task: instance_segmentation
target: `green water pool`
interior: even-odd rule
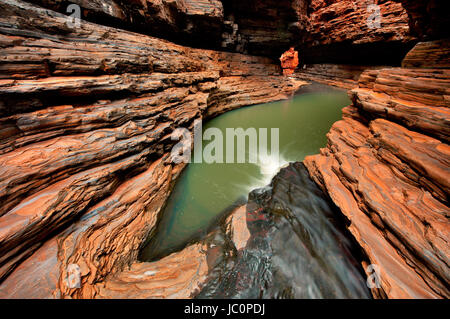
[[[327,139],[326,135],[333,123],[339,120],[342,116],[341,109],[351,103],[345,91],[322,91],[324,92],[303,93],[289,100],[247,107],[228,112],[203,124],[203,132],[209,128],[219,128],[225,137],[226,128],[268,128],[269,133],[271,128],[279,128],[279,161],[271,163],[268,171],[263,169],[261,165],[249,163],[237,163],[233,164],[221,163],[208,164],[204,163],[192,163],[184,170],[176,184],[166,206],[155,236],[142,251],[141,260],[151,260],[164,254],[181,248],[191,240],[204,234],[217,217],[240,200],[244,202],[250,190],[268,185],[271,179],[277,172],[279,167],[290,162],[301,161],[308,155],[317,154],[322,147],[326,146]]]

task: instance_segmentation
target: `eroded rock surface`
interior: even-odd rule
[[[70,4],[78,5],[80,9],[81,19],[93,22],[101,21],[101,23],[112,27],[124,29],[175,41],[180,44],[191,45],[199,47],[212,48],[219,47],[224,19],[223,3],[219,0],[135,0],[129,1],[107,0],[73,0]],[[32,2],[61,13],[70,15],[77,11],[73,7],[69,7],[69,3],[63,0],[30,0]]]
[[[275,57],[280,55],[293,41],[303,29],[301,25],[304,24],[307,2],[302,0],[269,0],[263,1],[243,0],[146,0],[121,1],[117,0],[76,0],[70,2],[80,6],[82,19],[94,22],[101,21],[101,23],[114,27],[171,40],[178,44],[210,49],[223,49],[234,52]],[[30,0],[35,3],[64,14],[70,14],[74,11],[68,7],[69,2],[61,0]]]
[[[292,75],[299,64],[299,60],[298,53],[292,46],[289,50],[282,54],[280,58],[281,64],[282,69],[283,67],[283,74],[287,76]]]
[[[417,38],[410,30],[408,13],[401,4],[394,1],[382,1],[374,0],[360,1],[352,0],[336,1],[311,0],[309,7],[309,17],[310,27],[308,32],[304,33],[302,41],[299,43],[300,53],[304,58],[305,63],[322,63],[353,64],[366,65],[369,61],[373,65],[388,65],[399,64],[404,56],[411,47],[411,42]]]
[[[354,104],[344,109],[344,119],[334,124],[328,136],[328,146],[318,155],[309,157],[304,161],[311,175],[350,221],[349,229],[363,249],[370,263],[380,268],[381,288],[373,293],[379,297],[400,298],[449,298],[450,262],[449,236],[450,230],[449,213],[450,150],[448,130],[450,122],[449,102],[450,74],[448,69],[438,68],[389,68],[364,72],[360,77],[359,86],[350,92]],[[435,56],[437,43],[416,45],[403,65],[410,65],[412,57],[420,55]],[[446,65],[449,61],[440,60],[422,62],[426,65]],[[441,47],[439,56],[448,56],[448,45]],[[424,54],[427,48],[433,51]]]
[[[131,265],[130,269],[120,273],[117,277],[114,277],[104,283],[97,285],[98,295],[99,298],[143,298],[147,299],[152,298],[160,298],[181,299],[192,298],[199,292],[203,284],[207,282],[209,270],[208,259],[208,245],[199,243],[187,247],[181,251],[151,263],[136,263]]]
[[[316,82],[332,86],[349,90],[355,88],[358,84],[359,77],[365,70],[374,70],[384,68],[381,66],[357,65],[337,64],[308,64],[297,71],[293,76],[299,80]]]
[[[302,34],[301,39],[297,44],[301,59],[299,67],[295,75],[299,79],[317,82],[342,88],[349,89],[356,87],[359,77],[364,71],[383,68],[382,66],[400,66],[402,59],[418,40],[418,36],[411,28],[410,16],[402,4],[395,1],[379,1],[375,0],[359,1],[352,0],[336,1],[313,0],[309,2],[307,19],[309,27]]]
[[[426,42],[419,42],[405,57],[402,63],[402,67],[407,68],[430,68],[432,69],[437,68],[450,69],[450,39],[443,39],[439,40]]]
[[[67,2],[56,0],[3,0],[0,4],[0,199],[0,298],[181,298],[198,296],[367,297],[358,271],[347,242],[332,239],[334,252],[349,254],[349,258],[337,261],[319,246],[310,245],[311,238],[320,237],[315,227],[306,227],[304,194],[297,186],[305,179],[297,163],[287,168],[273,183],[274,192],[255,193],[249,206],[236,211],[222,227],[204,240],[187,246],[181,251],[149,264],[136,261],[145,239],[151,237],[171,189],[183,166],[170,162],[171,132],[179,126],[191,129],[194,119],[205,119],[242,106],[289,98],[304,82],[279,77],[281,69],[267,58],[185,47],[147,35],[164,36],[179,43],[187,40],[190,45],[277,57],[292,44],[299,44],[301,62],[318,63],[307,67],[301,79],[314,80],[351,89],[353,105],[344,109],[344,118],[332,127],[327,148],[304,161],[312,177],[346,217],[349,229],[364,253],[363,266],[367,273],[369,264],[378,265],[382,288],[371,290],[375,297],[404,298],[449,298],[449,228],[450,150],[449,73],[448,16],[442,0],[424,1],[401,0],[391,1],[242,1],[194,0],[71,1],[81,6],[83,20],[75,27],[65,14]],[[296,265],[313,269],[310,277],[300,277],[281,262],[290,258],[284,243],[294,246]],[[381,26],[374,28],[368,27],[372,3],[381,7]],[[69,279],[74,264],[80,273],[79,287],[71,286]],[[323,263],[352,269],[341,276],[331,267],[314,267]],[[402,68],[373,66],[365,63],[399,65],[403,58]],[[229,281],[217,282],[219,274],[229,274]],[[274,225],[281,227],[285,232],[273,233]],[[434,41],[415,43],[419,39],[438,39]]]
[[[159,39],[83,21],[78,28],[69,28],[66,16],[22,1],[1,1],[0,38],[2,54],[0,62],[0,201],[0,297],[11,298],[55,297],[62,298],[135,297],[132,290],[117,288],[119,282],[128,287],[133,273],[153,271],[154,265],[136,264],[138,253],[144,242],[154,230],[162,208],[183,165],[175,165],[170,159],[170,151],[175,142],[169,137],[176,127],[192,128],[194,120],[213,116],[237,107],[287,98],[303,84],[280,76],[280,68],[264,58],[184,47]],[[165,293],[150,292],[144,296],[188,297],[193,292],[181,289]],[[69,283],[71,265],[76,265],[80,272],[80,288],[73,288]],[[181,275],[180,269],[171,269],[172,276]],[[118,279],[105,286],[104,282],[110,277]],[[194,269],[195,265],[186,263],[186,269]],[[181,276],[177,283],[185,282]]]

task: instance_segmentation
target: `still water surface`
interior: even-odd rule
[[[249,192],[254,189],[268,185],[281,166],[289,162],[302,161],[306,156],[318,153],[320,148],[325,147],[327,140],[326,135],[333,123],[341,119],[341,109],[351,103],[345,92],[337,91],[306,93],[296,96],[290,100],[259,105],[238,109],[224,114],[210,121],[203,125],[203,131],[212,127],[220,129],[225,137],[226,128],[268,128],[269,134],[268,144],[270,150],[270,128],[279,128],[279,145],[280,159],[261,165],[248,163],[222,164],[190,163],[178,180],[169,199],[156,235],[142,252],[141,260],[151,260],[183,247],[188,241],[207,232],[209,226],[225,211],[240,201],[245,201]],[[204,146],[210,143],[204,141]]]

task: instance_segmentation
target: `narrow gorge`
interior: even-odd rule
[[[0,20],[0,299],[185,298],[210,299],[305,298],[446,299],[450,297],[449,199],[450,187],[450,21],[445,0],[70,0],[0,0]],[[196,141],[196,130],[202,134],[204,145],[231,128],[270,132],[265,140],[277,137],[279,157],[261,155],[261,140],[258,154],[247,148],[242,158],[256,158],[258,163],[229,163],[225,140],[215,150],[215,161],[195,162],[197,145],[187,147],[189,162],[174,161],[173,152],[181,142],[180,130]],[[299,52],[287,73],[281,55]],[[231,147],[231,159],[240,158],[239,149]],[[251,145],[252,135],[242,139]]]

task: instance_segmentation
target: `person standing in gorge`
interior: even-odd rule
[[[288,76],[292,75],[299,64],[299,60],[298,53],[299,52],[295,51],[294,47],[290,47],[290,49],[281,55],[280,59],[281,63],[282,70],[283,68],[283,75]]]

